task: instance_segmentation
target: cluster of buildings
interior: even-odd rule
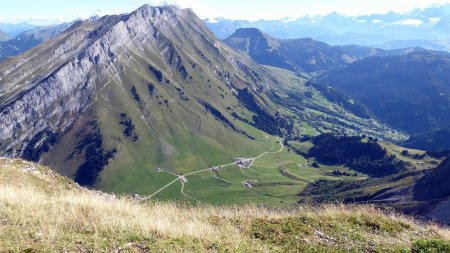
[[[252,164],[254,160],[255,159],[249,158],[237,158],[234,160],[234,164],[235,164],[241,168],[249,168]]]
[[[254,183],[253,181],[246,181],[244,182],[243,183],[244,187],[247,188],[252,188]]]

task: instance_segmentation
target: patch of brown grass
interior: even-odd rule
[[[160,252],[173,251],[259,251],[264,252],[309,249],[329,249],[333,248],[368,251],[379,246],[386,246],[397,249],[410,248],[415,240],[432,238],[450,240],[450,231],[433,224],[424,225],[416,222],[410,218],[396,213],[386,213],[372,206],[325,205],[320,207],[302,206],[289,209],[272,209],[259,206],[234,206],[222,207],[206,205],[194,206],[171,202],[140,202],[127,197],[120,197],[85,189],[43,167],[16,160],[0,159],[0,251],[17,251],[30,250],[46,252],[67,250],[72,251],[152,251]],[[36,170],[23,170],[28,166],[37,166]],[[291,238],[297,238],[294,242]]]

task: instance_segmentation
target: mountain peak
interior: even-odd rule
[[[166,5],[158,6],[154,6],[147,4],[145,4],[143,5],[137,9],[135,10],[137,11],[141,11],[145,10],[150,11],[158,11],[162,12],[166,11],[179,10],[179,8],[173,5]]]
[[[240,28],[236,30],[230,37],[246,38],[251,37],[268,37],[268,35],[264,33],[260,30],[257,28]]]
[[[180,11],[184,11],[184,9],[180,9],[179,7],[172,5],[153,6],[148,4],[144,4],[132,13],[140,13],[145,17],[157,17],[162,15],[175,14],[179,14]]]

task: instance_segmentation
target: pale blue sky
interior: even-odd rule
[[[165,2],[191,8],[202,18],[226,17],[224,18],[253,20],[262,19],[279,19],[285,17],[295,18],[306,15],[327,14],[334,11],[350,15],[357,15],[375,13],[384,13],[391,10],[398,12],[404,12],[418,7],[423,8],[435,4],[450,3],[450,0],[165,0],[52,0],[0,0],[0,21],[16,22],[25,20],[33,22],[51,21],[55,22],[68,21],[78,18],[87,18],[96,14],[114,14],[130,12],[137,8],[145,3],[160,5]]]

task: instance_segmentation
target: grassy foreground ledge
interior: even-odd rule
[[[319,207],[303,206],[287,209],[272,209],[255,206],[243,206],[221,207],[205,205],[191,206],[167,202],[141,202],[125,197],[119,197],[82,188],[69,179],[60,176],[45,167],[19,160],[7,159],[0,159],[0,252],[7,252],[199,252],[375,252],[450,252],[450,230],[431,224],[423,224],[396,213],[386,213],[372,206],[360,206],[328,205]]]

